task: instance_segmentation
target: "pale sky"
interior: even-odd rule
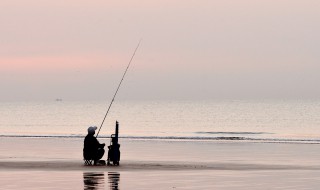
[[[117,98],[123,100],[202,100],[206,99],[281,98],[309,99],[320,98],[320,51],[320,1],[316,0],[154,0],[143,1],[113,0],[54,0],[1,0],[0,5],[0,101],[51,100],[58,98],[69,100],[109,100],[113,94],[140,38],[143,40],[124,81]]]

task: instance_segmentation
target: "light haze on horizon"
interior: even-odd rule
[[[95,1],[73,0],[64,1],[34,0],[18,1],[18,0],[0,2],[0,22],[1,26],[0,37],[0,84],[1,88],[0,101],[51,100],[58,98],[69,100],[109,100],[112,96],[139,40],[143,39],[117,97],[122,100],[194,100],[217,99],[320,99],[319,83],[320,79],[320,1],[312,0],[238,0],[227,0],[223,1],[209,0],[117,1],[93,0]]]

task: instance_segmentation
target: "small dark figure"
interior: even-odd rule
[[[84,140],[83,156],[85,160],[94,160],[94,165],[97,165],[103,163],[98,161],[103,157],[103,156],[105,152],[104,148],[105,144],[100,144],[99,142],[94,135],[97,128],[96,126],[92,126],[88,128],[88,133]]]

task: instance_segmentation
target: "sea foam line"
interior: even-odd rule
[[[308,144],[320,144],[320,139],[301,139],[269,138],[256,138],[240,137],[236,136],[236,137],[232,136],[224,137],[226,136],[216,137],[209,137],[189,136],[122,136],[118,137],[121,139],[142,140],[171,140],[192,141],[231,141],[238,142],[242,141],[246,142],[275,143],[287,143]],[[84,135],[0,135],[0,138],[70,138],[81,139],[85,137]],[[99,138],[105,139],[109,139],[111,137],[109,136],[105,136],[101,135]]]

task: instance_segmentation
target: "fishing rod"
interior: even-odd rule
[[[123,75],[117,88],[115,93],[109,106],[107,111],[101,124],[97,133],[96,137],[98,137],[100,131],[108,114],[111,107],[118,92],[120,87],[127,72],[135,55],[138,48],[139,48],[140,44],[140,43],[142,39],[141,38],[136,48],[135,49],[133,54],[131,58]]]

